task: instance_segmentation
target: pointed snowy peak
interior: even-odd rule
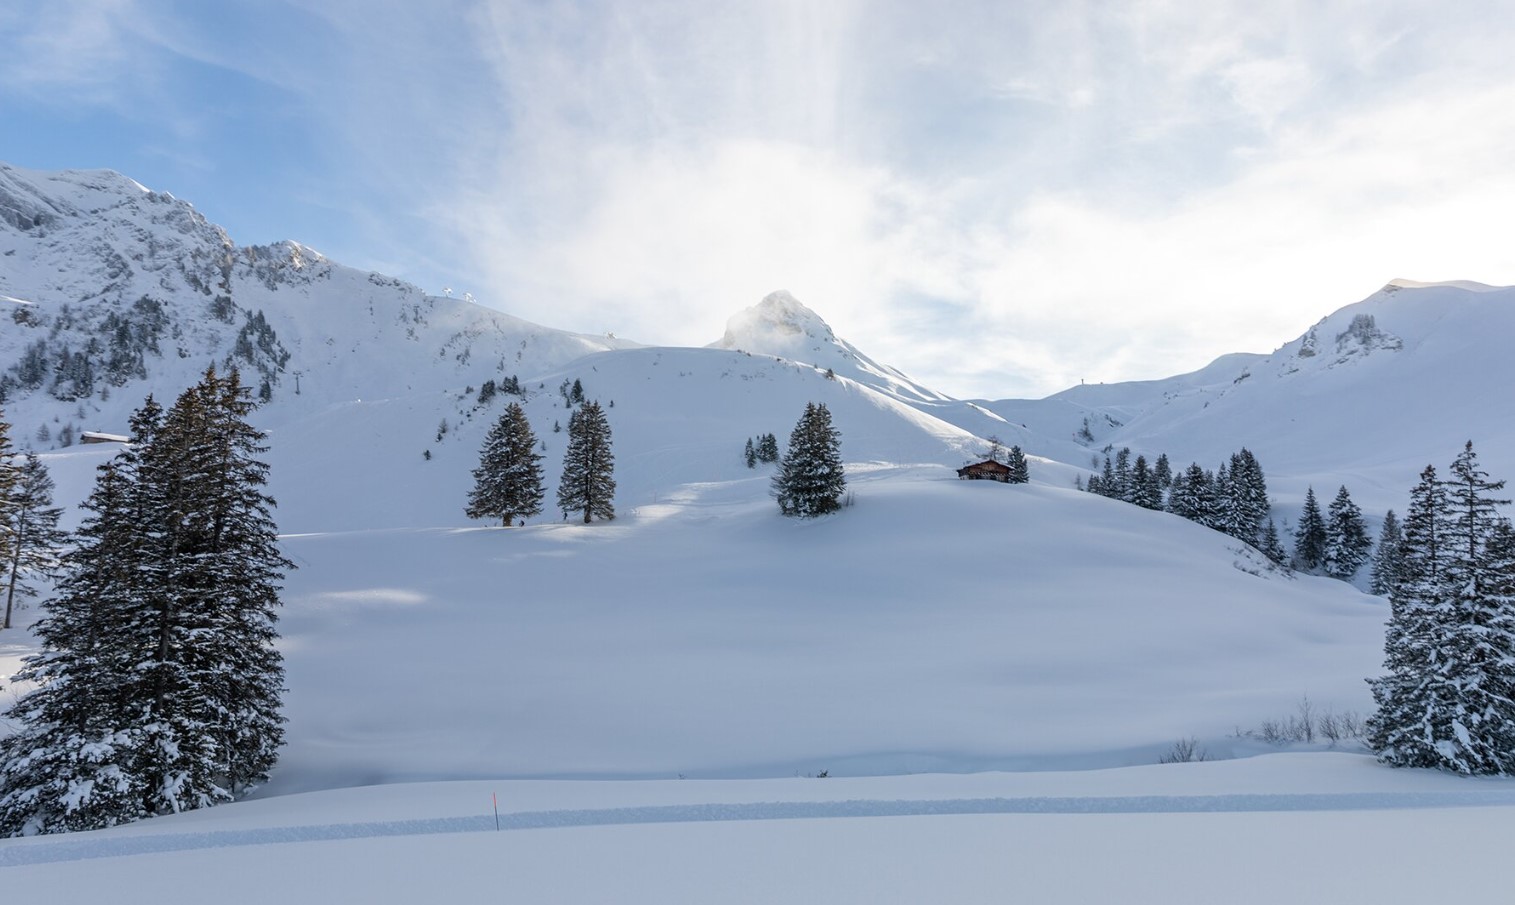
[[[769,294],[757,305],[739,312],[728,320],[726,332],[717,346],[725,349],[774,354],[782,357],[797,358],[787,352],[817,351],[823,344],[836,342],[835,334],[820,316],[800,302],[789,291],[779,290]]]
[[[730,318],[723,338],[710,347],[778,357],[813,366],[909,401],[939,401],[949,398],[919,385],[894,368],[879,364],[839,337],[822,318],[787,291],[779,290],[768,294],[759,304],[739,312]]]

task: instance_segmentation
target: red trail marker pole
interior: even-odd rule
[[[500,830],[497,796],[495,792],[492,792],[491,795],[494,812],[494,816],[496,825],[496,831]]]

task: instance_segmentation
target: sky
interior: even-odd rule
[[[189,201],[242,245],[296,239],[347,265],[387,273],[555,327],[670,345],[704,345],[720,338],[728,316],[786,288],[859,348],[937,390],[965,398],[1038,397],[1078,383],[1169,377],[1233,351],[1269,351],[1394,278],[1515,284],[1515,244],[1508,240],[1515,181],[1515,8],[1500,2],[1177,2],[815,2],[465,0],[7,0],[0,16],[0,160],[34,169],[109,168]]]

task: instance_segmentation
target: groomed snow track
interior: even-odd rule
[[[531,811],[500,814],[498,829],[514,831],[580,827],[717,822],[1013,814],[1240,813],[1397,810],[1515,805],[1515,791],[1486,790],[1470,792],[1239,794],[1200,796],[1141,796],[978,798],[931,800],[854,800],[823,802],[759,802]],[[62,836],[0,842],[0,868],[38,864],[216,848],[370,838],[488,832],[497,829],[493,815],[293,826],[187,833],[153,833],[124,836]]]

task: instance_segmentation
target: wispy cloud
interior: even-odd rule
[[[437,288],[445,282],[535,321],[659,342],[702,343],[719,337],[726,317],[775,288],[789,288],[868,352],[947,392],[975,396],[1047,392],[1078,381],[1162,376],[1237,349],[1265,350],[1393,276],[1515,282],[1515,263],[1499,225],[1515,196],[1507,167],[1515,142],[1510,47],[1515,19],[1494,8],[1427,10],[1422,2],[1070,2],[960,3],[948,12],[905,1],[705,3],[688,0],[489,0],[436,3],[289,0],[274,7],[233,1],[187,12],[145,0],[98,0],[86,18],[37,2],[0,16],[18,51],[0,63],[7,90],[94,92],[126,102],[149,85],[192,126],[197,100],[159,78],[173,58],[235,73],[274,92],[281,110],[260,112],[274,134],[294,117],[311,142],[303,168],[259,175],[316,209],[339,212],[345,232],[298,237],[362,265],[388,268]],[[187,160],[214,159],[213,125],[179,144]]]

